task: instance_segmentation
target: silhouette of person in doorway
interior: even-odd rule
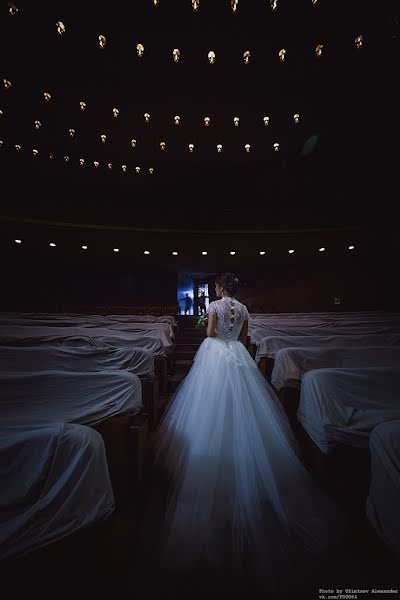
[[[205,306],[206,297],[204,292],[203,292],[199,295],[198,300],[198,304],[200,315],[205,314],[206,314],[206,304]]]
[[[185,316],[186,314],[190,315],[190,310],[192,306],[192,300],[188,293],[185,294],[184,303],[184,312]]]

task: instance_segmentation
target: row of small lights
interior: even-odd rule
[[[66,29],[65,24],[61,21],[57,21],[55,25],[58,34],[61,36],[65,35]],[[98,47],[102,50],[104,49],[107,43],[107,37],[103,34],[98,35]],[[143,58],[146,49],[142,43],[137,43],[136,47],[136,51],[139,58]],[[357,35],[354,40],[357,49],[361,49],[364,44],[364,40],[363,35]],[[176,48],[172,50],[172,57],[174,62],[178,63],[181,57],[181,53],[180,49]],[[320,43],[315,46],[314,52],[317,58],[321,57],[323,53],[324,45]],[[216,51],[210,50],[207,55],[208,62],[213,65],[216,61]],[[243,61],[246,65],[250,63],[251,54],[250,50],[245,50],[242,55]],[[285,62],[287,53],[286,49],[283,48],[278,51],[278,57],[281,62]],[[231,0],[231,3],[233,12],[237,12],[238,0]],[[192,5],[196,13],[200,2],[192,1]],[[272,0],[271,5],[274,12],[277,8],[277,0]],[[9,10],[10,14],[13,16],[17,15],[18,9],[13,5],[16,11]]]
[[[8,11],[11,16],[16,16],[19,10],[13,2],[8,2]],[[229,0],[232,12],[235,14],[238,12],[239,4],[239,0]],[[191,0],[192,9],[194,13],[197,13],[200,6],[200,0]],[[276,12],[278,7],[278,0],[269,0],[269,2],[272,12]],[[154,7],[159,6],[161,0],[151,0]],[[319,0],[311,0],[311,5],[316,6]]]
[[[221,154],[223,150],[223,144],[216,144],[216,150],[218,154]],[[251,152],[251,144],[248,143],[244,145],[244,150],[247,154]],[[280,148],[280,144],[276,142],[272,144],[272,146],[275,152],[278,152]],[[193,153],[195,149],[195,145],[191,143],[187,146],[189,153]],[[16,152],[20,153],[23,147],[19,144],[15,144],[14,148]],[[160,144],[160,150],[165,152],[166,146],[166,142],[162,141]],[[39,156],[39,150],[33,147],[32,152],[33,157]],[[87,164],[84,158],[79,158],[78,161],[80,166]],[[70,162],[70,155],[64,155],[63,158],[66,163]],[[100,162],[96,160],[92,162],[96,169],[100,166]],[[128,171],[127,170],[127,165],[122,163],[121,167],[124,172]],[[52,160],[55,158],[54,153],[49,153],[48,158]],[[113,167],[113,163],[106,163],[110,171]],[[139,174],[141,170],[139,166],[135,167],[135,171]],[[150,175],[154,173],[154,168],[151,167],[149,170]],[[0,139],[0,148],[4,146],[4,141]]]
[[[266,251],[264,250],[259,251],[259,255],[263,256],[266,255]],[[204,250],[200,252],[203,256],[207,256],[208,252]],[[145,255],[149,255],[151,254],[149,250],[146,250],[142,253]],[[49,247],[56,247],[56,244],[54,242],[50,242]],[[354,250],[355,246],[350,244],[348,247],[349,250]],[[15,239],[15,243],[22,244],[22,240],[19,239]],[[228,253],[233,256],[236,255],[236,251],[233,250]],[[296,250],[291,249],[287,252],[290,254],[294,254]],[[80,247],[84,250],[88,249],[88,245],[83,245]],[[175,251],[171,251],[173,256],[177,256],[179,252]],[[324,247],[319,248],[319,252],[323,252],[327,249]],[[112,250],[116,253],[120,251],[119,248],[115,248]]]
[[[238,12],[239,4],[239,0],[229,0],[232,12],[235,14]],[[191,3],[193,12],[197,13],[200,5],[200,0],[191,0]],[[272,12],[276,12],[278,7],[278,0],[269,0],[269,2]],[[154,7],[156,7],[160,4],[160,0],[151,0]],[[311,0],[312,7],[318,5],[318,0]]]
[[[271,117],[265,114],[262,118],[262,122],[266,128],[269,126],[271,121]],[[204,127],[209,127],[212,121],[211,117],[206,116],[202,118]],[[51,92],[43,92],[43,100],[48,103],[52,100]],[[9,90],[12,86],[11,80],[3,79],[3,86],[5,90]],[[300,113],[294,113],[292,117],[295,124],[299,124],[301,120]],[[181,116],[176,114],[173,118],[174,125],[179,126],[181,123]],[[235,115],[232,119],[235,127],[239,127],[240,123],[240,117]],[[143,115],[145,123],[149,125],[151,117],[150,113],[146,112]],[[34,129],[37,130],[41,129],[42,125],[40,120],[36,119],[34,122]],[[113,117],[118,118],[120,114],[120,110],[115,106],[112,110]],[[87,107],[87,103],[83,101],[79,102],[81,112],[84,112]],[[75,137],[76,129],[72,128],[68,128],[68,133],[71,138]],[[107,134],[101,134],[100,139],[102,143],[106,143],[107,138]],[[134,138],[131,142],[132,147],[135,147],[137,142]],[[4,112],[0,109],[0,117],[4,116]]]
[[[123,173],[127,173],[129,170],[127,164],[121,164],[120,166]],[[135,173],[138,175],[142,172],[142,167],[136,165],[134,168]],[[79,166],[83,166],[87,163],[84,158],[79,158],[78,161]],[[16,143],[14,147],[19,154],[21,152],[22,146]],[[37,149],[33,149],[32,152],[33,158],[39,156],[39,152]],[[63,158],[65,163],[70,163],[70,155],[64,155]],[[116,164],[109,162],[107,165],[108,170],[111,171]],[[151,176],[155,173],[155,169],[152,167],[148,167],[148,172]],[[100,166],[100,161],[93,161],[93,165],[97,170]],[[49,153],[48,158],[52,160],[56,159],[54,153]],[[0,149],[3,145],[3,142],[4,141],[0,140]]]

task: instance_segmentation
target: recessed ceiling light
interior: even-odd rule
[[[112,249],[115,251],[113,252],[119,252],[119,249],[117,248]]]
[[[325,251],[325,247],[323,247],[319,248],[320,253],[321,252],[324,252]]]
[[[15,239],[15,243],[20,244],[22,243],[22,240],[18,239]]]
[[[354,245],[350,245],[349,244],[348,249],[351,250],[355,249],[355,246]]]
[[[178,254],[178,252],[177,251],[173,251],[172,254],[172,255],[177,256]]]
[[[294,249],[290,249],[289,252],[291,254],[292,254],[296,251]]]
[[[150,251],[146,250],[144,252],[145,255],[149,255],[150,253]]]
[[[266,251],[260,251],[259,254],[261,255],[265,255],[266,253]]]
[[[234,251],[230,251],[230,255],[234,255],[237,253]]]
[[[88,246],[84,245],[82,245],[82,249],[87,250],[88,248]]]
[[[55,247],[56,245],[56,244],[52,242],[49,244],[51,247]]]
[[[207,251],[202,251],[202,255],[207,255]]]

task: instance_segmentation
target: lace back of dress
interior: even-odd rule
[[[220,300],[214,302],[210,305],[210,309],[215,311],[217,316],[217,337],[226,340],[237,340],[240,334],[244,322],[248,317],[248,313],[245,306],[232,297],[225,297]]]

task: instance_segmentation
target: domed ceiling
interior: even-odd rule
[[[288,0],[136,0],[129,2],[14,2],[1,5],[0,159],[3,173],[2,217],[94,224],[171,228],[279,229],[391,223],[390,203],[395,181],[395,157],[391,148],[397,119],[398,97],[395,88],[399,48],[398,15],[395,2],[369,3],[364,1]]]

